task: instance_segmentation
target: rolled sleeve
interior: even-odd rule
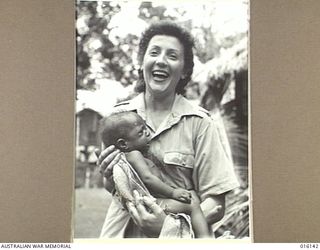
[[[201,121],[199,128],[198,128],[200,132],[196,139],[195,146],[195,165],[193,173],[193,179],[196,188],[202,201],[208,197],[225,193],[239,186],[239,183],[236,176],[230,155],[224,147],[214,122],[210,118],[206,118]]]

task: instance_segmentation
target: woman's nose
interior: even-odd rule
[[[161,66],[159,67],[163,67],[167,66],[167,62],[164,54],[160,54],[157,58],[156,61],[156,65]]]

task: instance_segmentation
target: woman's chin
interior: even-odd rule
[[[152,95],[162,97],[162,96],[166,96],[170,94],[170,90],[169,92],[167,87],[166,89],[166,86],[161,85],[161,86],[154,84],[152,85],[154,86],[150,86],[149,91]]]

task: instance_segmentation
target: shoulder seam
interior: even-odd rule
[[[126,105],[130,104],[130,101],[124,101],[126,102],[121,102],[114,105],[114,107],[123,106],[121,105]]]

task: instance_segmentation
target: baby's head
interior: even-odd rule
[[[151,137],[149,132],[143,120],[139,115],[134,112],[128,111],[113,113],[105,119],[103,123],[102,140],[105,146],[115,145],[118,149],[124,152],[128,152],[134,150],[144,151],[148,148]]]

